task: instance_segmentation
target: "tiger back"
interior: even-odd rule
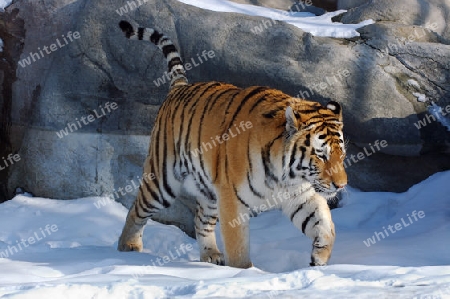
[[[249,251],[249,221],[251,217],[270,209],[281,209],[297,228],[313,240],[310,265],[324,265],[329,261],[335,238],[335,231],[327,201],[346,185],[347,178],[343,164],[345,149],[342,130],[343,126],[341,105],[333,101],[324,106],[319,103],[289,96],[278,90],[260,86],[249,87],[244,89],[222,82],[188,83],[180,55],[169,38],[150,28],[134,28],[129,22],[121,21],[119,25],[127,38],[151,41],[161,49],[166,58],[171,80],[169,94],[160,108],[151,136],[149,152],[144,165],[144,173],[154,174],[155,179],[143,181],[135,201],[128,214],[118,245],[120,251],[142,251],[142,236],[145,224],[149,218],[154,219],[160,211],[169,208],[183,197],[191,198],[195,207],[195,215],[192,220],[195,227],[195,234],[200,250],[200,261],[243,268],[252,267]],[[217,248],[214,230],[219,218],[224,247],[224,255]]]

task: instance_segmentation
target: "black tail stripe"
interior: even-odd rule
[[[160,38],[163,37],[163,34],[160,33],[156,30],[155,29],[153,33],[150,37],[150,41],[154,43],[156,45],[158,45]]]
[[[138,34],[138,39],[141,40],[143,39],[143,35],[145,28],[140,27],[137,32]]]
[[[130,38],[134,33],[134,29],[132,25],[128,22],[123,20],[119,22],[119,26],[121,29],[125,34],[127,38]]]
[[[312,219],[314,217],[315,213],[315,211],[314,211],[303,221],[302,226],[302,232],[305,233],[305,229],[307,225],[311,218]]]
[[[168,55],[168,54],[176,52],[174,53],[177,53],[178,52],[176,48],[173,44],[169,44],[171,45],[167,45],[163,46],[162,50],[165,57],[169,56]]]
[[[173,67],[177,65],[181,65],[182,63],[181,59],[179,57],[175,57],[171,59],[168,63],[168,67],[169,71],[172,70]]]
[[[170,41],[170,39],[166,36],[163,35],[158,42],[160,44],[161,44],[166,41]]]

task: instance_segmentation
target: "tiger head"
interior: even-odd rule
[[[287,107],[285,112],[286,120],[286,129],[287,139],[286,149],[289,159],[287,166],[289,173],[289,177],[294,180],[301,179],[309,182],[314,187],[315,191],[327,199],[333,198],[347,183],[347,175],[345,171],[343,162],[345,157],[345,146],[342,131],[343,127],[342,108],[337,102],[331,101],[324,107],[320,104],[316,102],[301,100],[293,103]]]

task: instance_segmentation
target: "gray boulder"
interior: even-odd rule
[[[0,130],[8,147],[3,148],[3,153],[18,153],[22,159],[7,169],[8,174],[2,183],[8,188],[5,198],[11,197],[16,186],[39,196],[68,199],[96,195],[106,195],[129,206],[134,200],[142,173],[142,165],[148,150],[149,136],[157,111],[167,92],[168,84],[163,82],[165,68],[162,54],[152,44],[126,40],[117,25],[121,18],[160,29],[174,40],[186,62],[199,64],[187,72],[190,82],[215,80],[229,82],[238,86],[264,85],[279,89],[293,96],[305,97],[325,103],[331,99],[341,102],[344,106],[345,132],[350,143],[349,154],[370,149],[376,140],[386,140],[388,145],[347,168],[351,185],[366,190],[403,191],[435,172],[450,168],[448,156],[448,132],[437,122],[431,122],[420,130],[414,125],[427,115],[426,104],[417,100],[422,95],[444,107],[449,104],[449,70],[450,52],[442,31],[426,31],[424,36],[398,46],[400,33],[405,36],[422,28],[402,22],[378,23],[361,29],[361,37],[347,40],[314,37],[288,24],[232,13],[219,13],[203,10],[174,1],[153,0],[139,6],[120,1],[53,0],[43,3],[30,0],[21,0],[11,5],[3,15],[6,25],[0,27],[0,37],[5,40],[5,51],[0,57],[9,56],[9,70],[0,63],[0,70],[16,75],[4,79],[0,105],[8,120]],[[174,223],[173,215],[192,212],[187,201],[161,217],[161,222]],[[214,51],[214,57],[201,63],[198,59],[203,51]],[[42,48],[56,43],[56,49],[48,54]],[[356,9],[344,16],[356,15]],[[115,103],[117,109],[106,109]],[[74,32],[79,32],[79,38],[74,38]],[[377,4],[373,0],[366,7]],[[30,65],[23,64],[28,57]],[[187,225],[182,221],[177,226]]]
[[[232,0],[230,1],[242,4],[248,4],[252,5],[259,6],[274,8],[278,9],[285,10],[292,6],[295,2],[298,2],[295,0]]]
[[[338,0],[337,3],[337,8],[340,9],[348,9],[355,8],[359,6],[369,2],[371,0]]]
[[[436,24],[432,30],[446,39],[450,41],[450,25],[448,21],[450,12],[450,2],[447,0],[406,0],[397,1],[385,0],[371,0],[366,3],[348,11],[340,20],[345,23],[358,23],[363,20],[371,19],[377,22],[392,22],[397,24],[410,25],[414,25],[426,27],[430,27],[430,24]]]

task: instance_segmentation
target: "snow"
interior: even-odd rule
[[[315,36],[325,36],[339,38],[349,38],[361,35],[355,30],[361,27],[374,23],[373,20],[366,20],[357,24],[344,24],[336,22],[332,22],[331,18],[347,11],[345,9],[327,13],[321,16],[316,16],[312,13],[302,12],[283,11],[276,9],[237,3],[225,0],[177,0],[180,2],[198,7],[204,9],[220,12],[232,12],[255,16],[261,16],[278,21],[282,21],[295,26]],[[268,24],[265,28],[262,22],[260,29],[267,30]],[[306,4],[297,4],[301,6]]]
[[[11,4],[12,0],[0,0],[0,11],[4,11],[4,8]]]
[[[149,221],[144,232],[144,252],[118,252],[115,247],[126,217],[127,209],[106,197],[92,197],[73,200],[56,200],[20,195],[0,205],[0,297],[9,298],[229,298],[431,298],[450,298],[450,226],[449,191],[450,171],[436,174],[404,193],[362,192],[350,187],[344,193],[341,207],[332,211],[337,237],[330,265],[322,267],[308,267],[311,241],[294,227],[279,211],[266,212],[251,220],[251,256],[255,267],[243,270],[199,262],[199,252],[196,242],[177,228]],[[378,241],[374,236],[386,230],[387,234]],[[364,245],[373,237],[375,244]]]
[[[409,85],[414,87],[418,89],[420,89],[420,85],[419,84],[416,80],[412,79],[408,79],[407,82]]]
[[[413,92],[413,94],[417,99],[417,101],[422,102],[426,102],[427,100],[427,99],[426,95],[421,93]]]

